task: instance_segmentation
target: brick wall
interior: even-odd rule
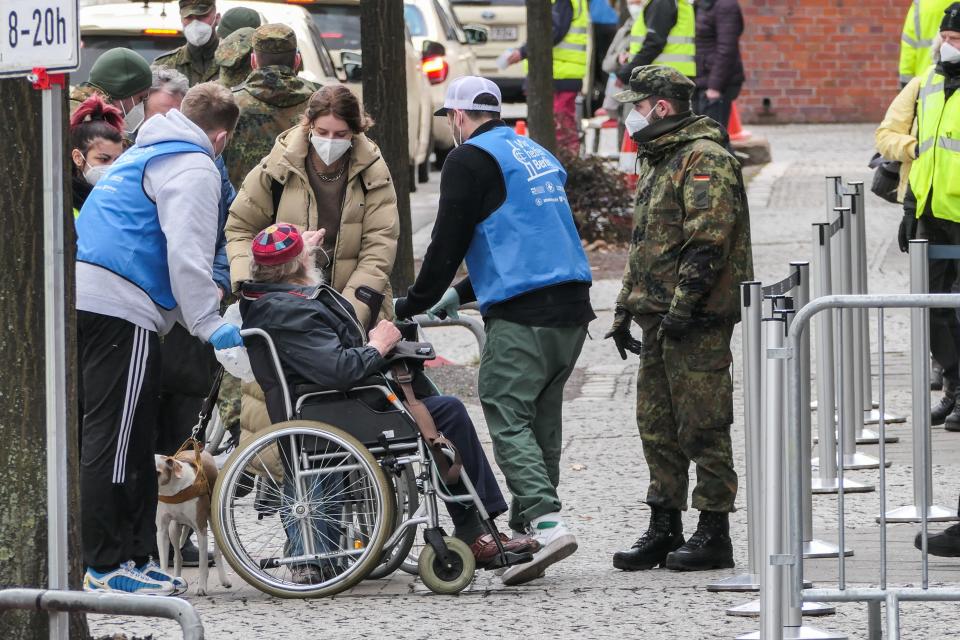
[[[910,0],[740,0],[747,26],[740,41],[748,80],[736,104],[745,122],[879,122],[899,87],[897,69],[900,35]]]

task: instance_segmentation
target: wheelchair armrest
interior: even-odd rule
[[[394,348],[385,358],[386,362],[391,365],[402,361],[411,361],[420,362],[432,360],[436,358],[436,353],[431,343],[423,342],[400,341]]]

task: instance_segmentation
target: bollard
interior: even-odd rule
[[[912,434],[913,460],[912,478],[914,503],[885,513],[885,520],[892,523],[905,522],[921,522],[925,526],[926,522],[944,522],[958,519],[956,510],[951,510],[932,504],[932,459],[930,427],[929,354],[929,309],[912,308],[910,312],[911,340],[911,372],[913,405],[911,430]],[[924,240],[911,240],[909,244],[910,274],[910,292],[925,294],[929,289],[928,241]]]
[[[759,466],[761,459],[760,442],[762,377],[763,356],[761,346],[762,294],[761,282],[741,282],[741,318],[743,365],[743,385],[746,477],[747,495],[747,519],[748,569],[747,573],[732,576],[707,585],[707,590],[712,592],[729,591],[759,591],[758,568],[761,564],[760,545],[760,518],[762,495],[761,476]]]
[[[816,352],[817,361],[818,433],[819,459],[810,462],[819,472],[811,481],[811,491],[815,494],[825,494],[836,493],[839,489],[837,470],[835,381],[834,374],[834,325],[832,313],[822,313],[815,318],[817,339]],[[831,223],[818,223],[813,225],[813,244],[814,298],[832,295],[832,279],[830,240],[839,231],[844,218],[838,217]],[[872,492],[875,487],[844,478],[844,490],[851,492]]]
[[[853,375],[853,404],[864,412],[855,422],[855,444],[878,444],[878,434],[864,427],[865,418],[873,410],[871,397],[870,348],[868,312],[862,309],[854,309],[850,311],[853,328],[853,345],[855,361],[850,368]],[[850,214],[851,225],[849,230],[850,246],[851,287],[847,293],[855,295],[865,294],[864,280],[866,260],[864,204],[864,190],[862,182],[850,183],[849,200],[851,209]],[[887,443],[899,442],[899,437],[887,435]]]

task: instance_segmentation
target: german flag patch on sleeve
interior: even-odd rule
[[[695,209],[710,209],[710,190],[711,174],[693,174],[693,205]]]

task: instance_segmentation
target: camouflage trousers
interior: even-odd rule
[[[225,430],[229,431],[234,427],[239,427],[241,408],[241,384],[239,379],[225,372],[222,382],[218,402],[219,413]]]
[[[692,507],[702,511],[732,512],[739,481],[733,463],[730,430],[733,419],[730,340],[734,323],[725,323],[697,329],[680,339],[658,338],[659,318],[655,317],[646,321],[639,320],[643,331],[643,346],[637,386],[637,423],[650,476],[646,501],[650,506],[686,510],[690,461],[695,462],[697,479],[692,498]]]

